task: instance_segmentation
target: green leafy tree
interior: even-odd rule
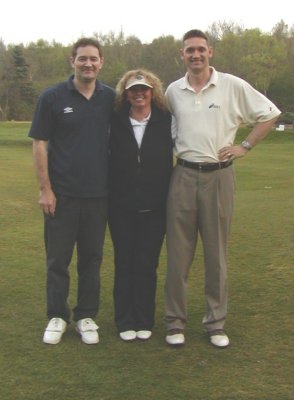
[[[215,55],[213,61],[217,68],[225,72],[231,73],[248,81],[258,90],[267,95],[269,88],[274,81],[281,73],[284,65],[287,64],[287,53],[285,45],[277,37],[267,34],[263,34],[259,29],[243,30],[239,29],[236,33],[228,31],[224,33],[222,39],[217,42]]]
[[[17,45],[11,48],[11,53],[13,64],[12,78],[13,78],[10,82],[8,103],[9,107],[8,118],[15,120],[26,120],[30,118],[32,113],[36,98],[36,93],[32,81],[30,74],[29,66],[27,63],[23,54],[23,46]]]
[[[241,58],[242,72],[242,76],[246,76],[247,80],[256,88],[264,94],[267,95],[268,89],[273,81],[274,81],[281,71],[280,66],[287,62],[287,55],[285,46],[275,37],[268,34],[263,34],[257,29],[253,30],[246,30],[242,37],[243,49],[245,50]]]
[[[28,47],[25,50],[25,55],[30,65],[30,74],[36,90],[38,94],[45,88],[53,85],[66,79],[71,73],[72,69],[70,63],[70,49],[61,45],[61,44],[55,42],[51,43],[40,39],[35,43],[30,43]]]
[[[171,82],[177,79],[183,75],[185,71],[183,64],[180,58],[179,49],[181,45],[179,40],[178,42],[173,36],[162,36],[158,38],[153,40],[151,44],[145,46],[143,64],[147,68],[155,72],[161,79],[165,87]]]
[[[128,69],[126,65],[122,61],[118,60],[116,62],[112,62],[108,68],[102,69],[99,79],[106,83],[110,86],[114,88],[121,77],[127,70]]]
[[[269,95],[274,98],[278,106],[286,113],[294,113],[294,73],[293,75],[294,68],[294,25],[289,29],[282,19],[278,24],[276,24],[271,33],[286,50],[286,61],[282,60],[279,65],[279,74],[269,87]],[[293,117],[292,122],[293,124]]]
[[[95,36],[103,46],[103,53],[105,61],[105,64],[100,74],[99,78],[112,87],[115,87],[122,75],[128,70],[136,68],[141,65],[141,60],[143,47],[139,39],[134,36],[127,37],[126,39],[122,31],[116,36],[112,31],[107,35],[96,34]]]
[[[245,30],[233,22],[215,22],[206,33],[215,50],[212,63],[220,71],[231,73],[248,81],[255,87],[274,101],[283,112],[294,112],[294,25],[290,29],[282,20],[276,24],[271,33],[264,34],[258,29]],[[31,119],[36,98],[38,94],[46,88],[66,79],[73,72],[69,60],[71,46],[64,46],[56,42],[49,43],[42,38],[25,46],[21,44],[17,46],[11,45],[5,46],[0,38],[0,119]],[[118,81],[127,70],[144,67],[153,71],[159,76],[165,87],[172,81],[182,76],[186,71],[178,53],[182,43],[170,35],[156,38],[150,43],[144,44],[135,36],[125,37],[122,30],[118,35],[112,32],[106,34],[96,33],[92,34],[102,43],[105,62],[99,78],[114,88]]]
[[[233,74],[242,78],[243,70],[241,59],[244,54],[243,52],[241,39],[242,35],[238,34],[229,31],[224,33],[222,39],[217,40],[213,46],[215,51],[213,56],[212,63],[217,69],[224,72]]]
[[[7,120],[9,107],[8,103],[9,93],[9,86],[11,78],[10,77],[11,72],[10,72],[12,67],[10,58],[5,45],[1,39],[0,42],[0,120]]]

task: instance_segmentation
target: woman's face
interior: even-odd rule
[[[143,85],[135,85],[128,89],[127,90],[127,99],[130,103],[132,107],[143,107],[150,106],[152,98],[152,89],[147,86]]]

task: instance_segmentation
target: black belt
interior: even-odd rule
[[[179,158],[178,160],[177,158],[177,164],[181,165],[181,166],[198,170],[205,172],[213,171],[225,168],[231,165],[233,161],[231,160],[222,162],[214,163],[202,163],[187,161]]]

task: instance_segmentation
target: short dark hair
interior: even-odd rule
[[[183,42],[188,39],[195,37],[201,38],[205,39],[207,43],[209,42],[208,38],[204,32],[200,30],[196,29],[193,29],[186,32],[183,37]]]
[[[72,57],[75,58],[77,54],[77,49],[80,47],[92,46],[97,48],[99,53],[100,58],[101,57],[103,56],[102,52],[102,48],[101,45],[97,39],[84,37],[76,41],[73,45],[71,53]]]

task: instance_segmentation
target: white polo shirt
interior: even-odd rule
[[[166,91],[166,96],[169,108],[173,116],[173,136],[175,140],[174,152],[177,157],[194,162],[218,162],[218,151],[223,147],[234,142],[237,131],[241,123],[250,124],[266,121],[278,116],[281,112],[273,103],[244,80],[229,74],[218,72],[211,66],[212,73],[211,78],[205,87],[197,94],[188,82],[187,74],[182,78],[170,84]]]
[[[141,145],[145,131],[147,125],[149,121],[151,115],[151,111],[148,116],[144,119],[141,121],[137,121],[136,119],[129,117],[130,121],[133,128],[134,133],[139,149],[141,146]]]

